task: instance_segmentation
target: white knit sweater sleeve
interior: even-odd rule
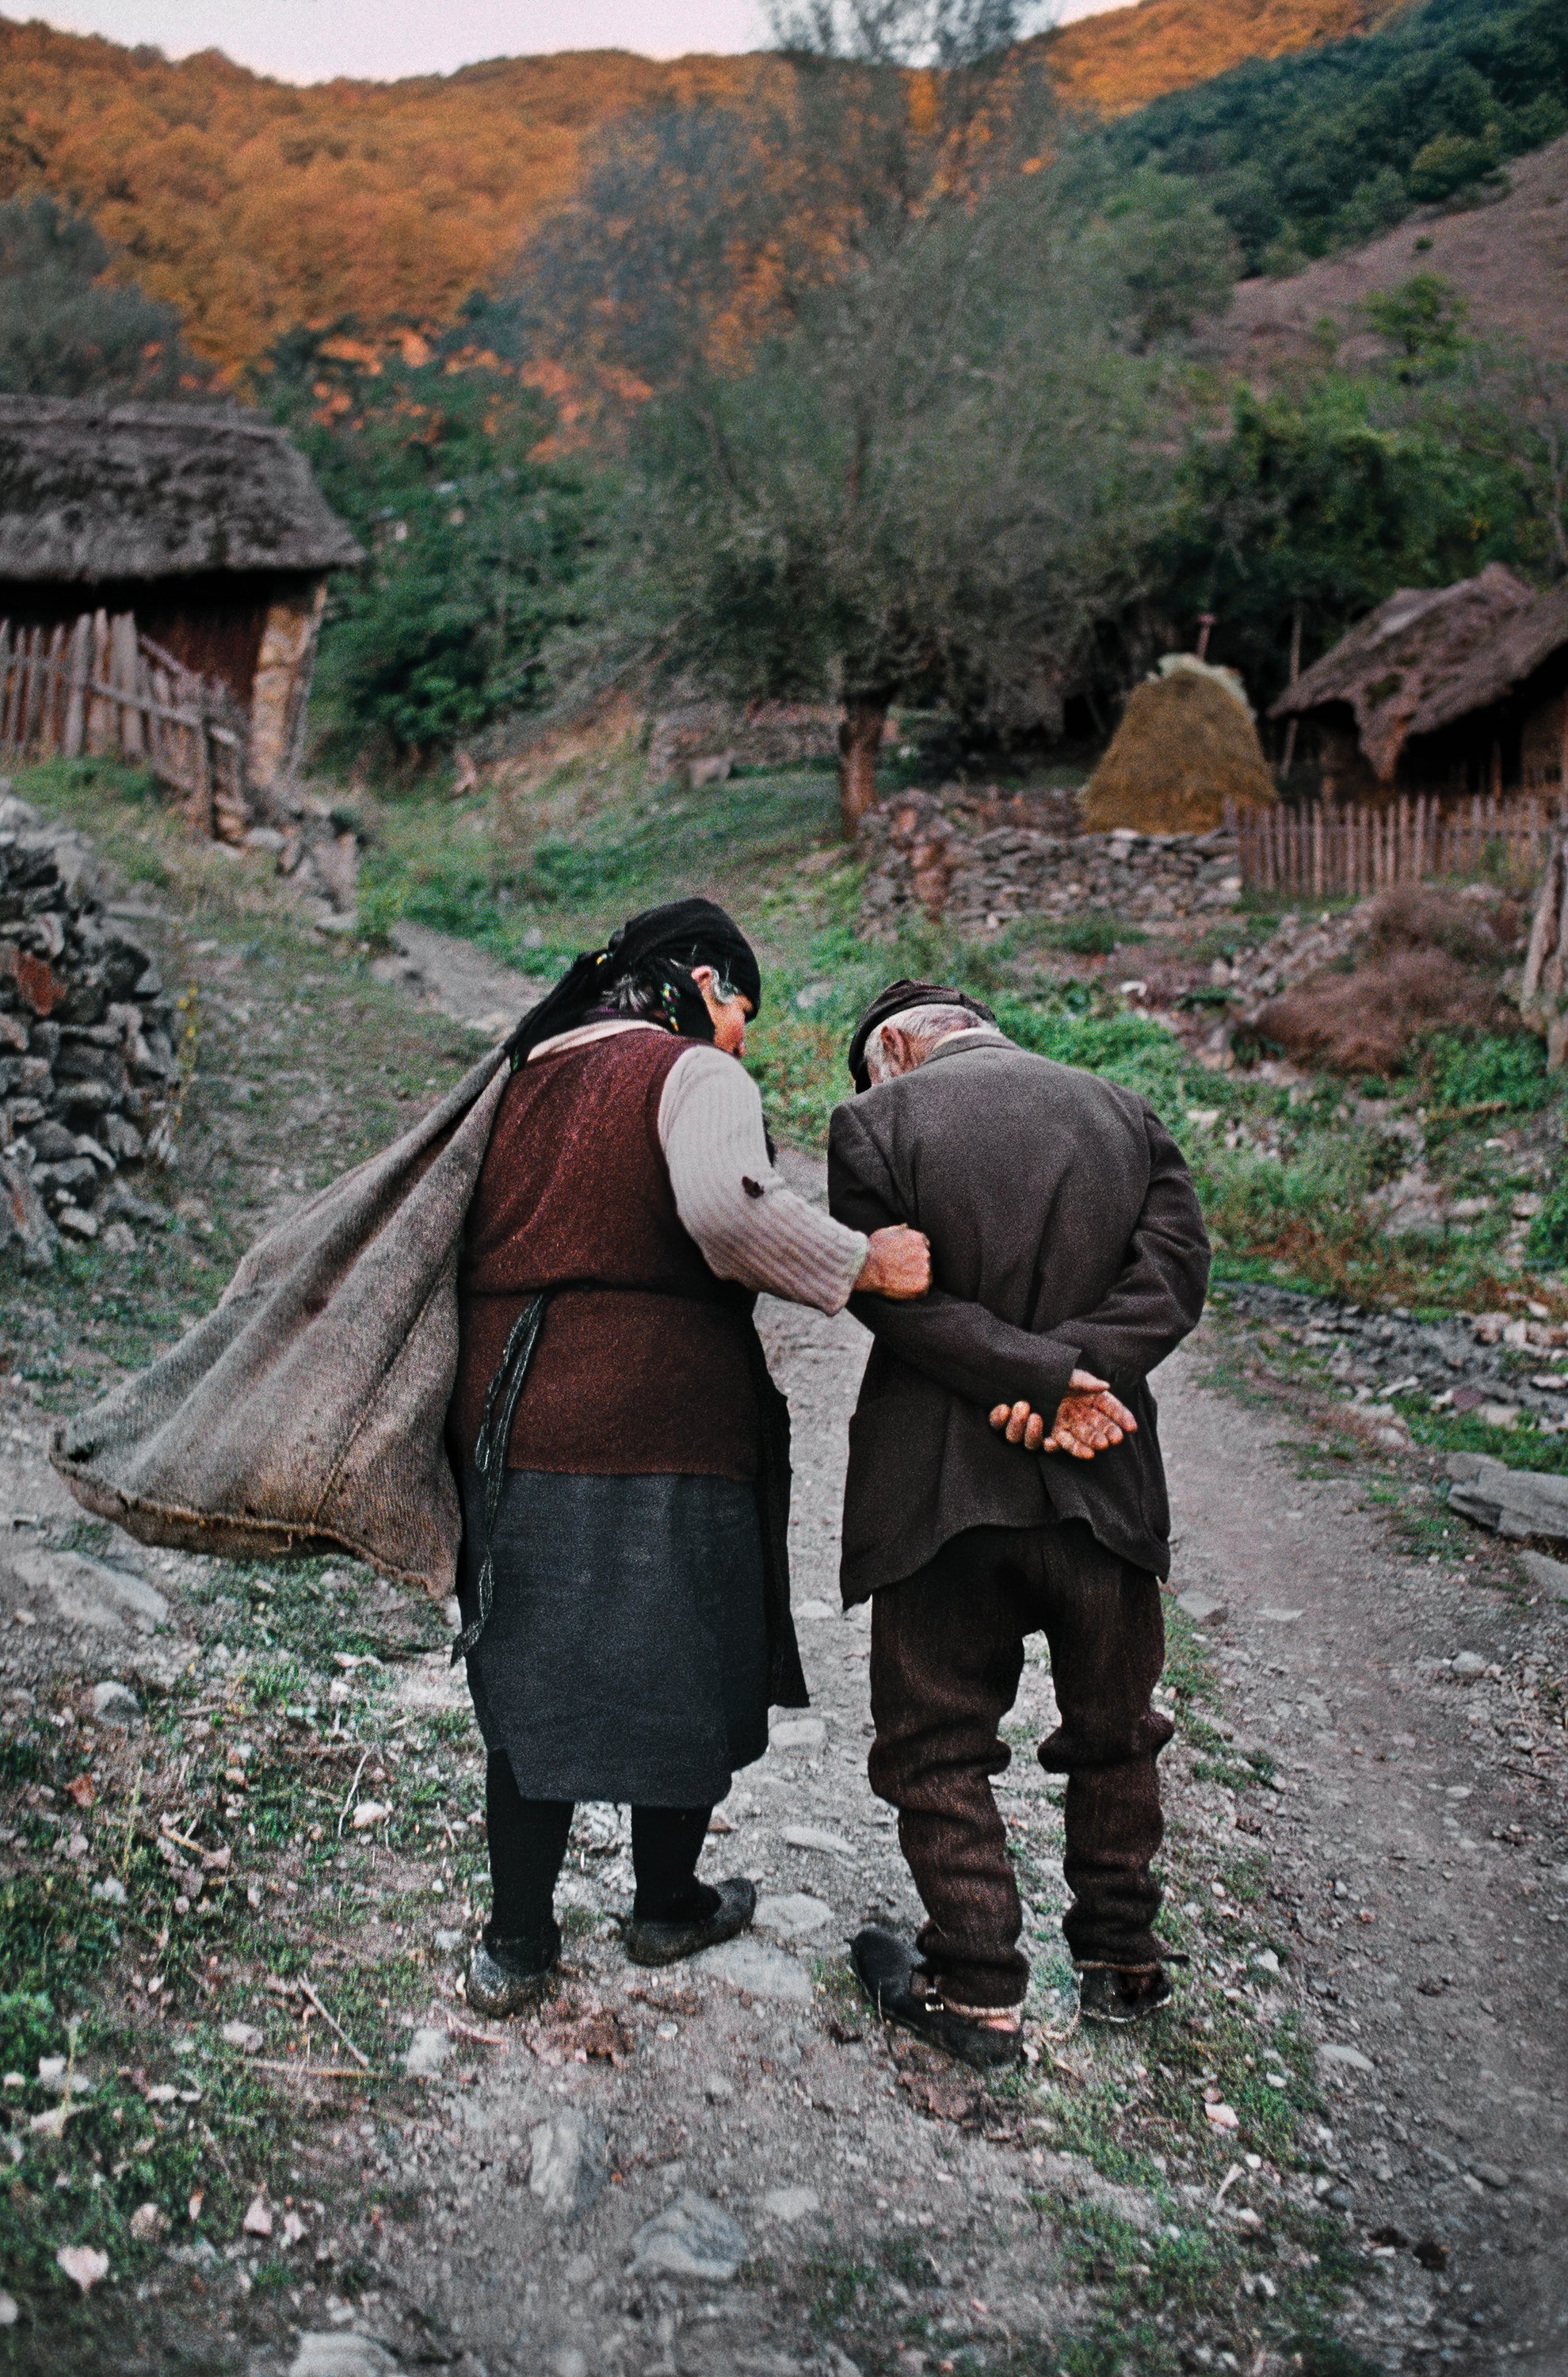
[[[659,1132],[680,1221],[717,1276],[833,1314],[843,1308],[867,1259],[866,1235],[846,1228],[789,1188],[769,1161],[760,1093],[741,1063],[713,1046],[699,1045],[681,1057],[668,1074],[659,1108]]]

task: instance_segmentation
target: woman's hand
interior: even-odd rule
[[[928,1292],[931,1283],[929,1241],[924,1233],[904,1225],[892,1225],[870,1233],[867,1259],[855,1284],[856,1292],[880,1294],[892,1300],[916,1300]]]
[[[1136,1419],[1108,1388],[1108,1383],[1077,1369],[1071,1376],[1068,1391],[1059,1406],[1048,1437],[1043,1416],[1032,1409],[1026,1401],[995,1405],[989,1415],[992,1427],[1004,1435],[1007,1441],[1032,1452],[1062,1451],[1085,1461],[1123,1439],[1124,1435],[1137,1432]]]

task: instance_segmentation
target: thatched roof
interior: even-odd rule
[[[0,578],[34,582],[153,581],[212,571],[317,572],[356,565],[365,558],[355,540],[326,504],[305,461],[281,429],[233,405],[204,403],[108,404],[65,399],[0,396]]]
[[[1492,564],[1474,578],[1440,590],[1401,590],[1361,622],[1299,679],[1274,706],[1274,717],[1304,714],[1335,703],[1351,707],[1363,753],[1381,782],[1393,780],[1403,746],[1411,737],[1436,732],[1507,697],[1568,641],[1568,589],[1540,596],[1501,564]]]

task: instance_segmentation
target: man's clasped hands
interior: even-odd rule
[[[1086,1371],[1074,1369],[1047,1432],[1047,1420],[1025,1401],[997,1404],[989,1414],[991,1428],[1004,1434],[1007,1441],[1032,1452],[1064,1451],[1080,1460],[1089,1460],[1137,1430],[1137,1421],[1105,1381]],[[926,1233],[900,1224],[873,1233],[871,1254],[857,1284],[863,1288],[873,1284],[901,1299],[923,1296],[931,1284],[929,1241]],[[873,1282],[869,1275],[874,1262],[880,1263],[888,1275]]]
[[[1031,1451],[1064,1451],[1086,1461],[1136,1431],[1137,1420],[1103,1380],[1085,1371],[1074,1369],[1047,1434],[1046,1419],[1024,1401],[996,1405],[989,1415],[992,1428],[1004,1434],[1007,1441]]]

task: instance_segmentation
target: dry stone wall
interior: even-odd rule
[[[925,919],[969,935],[995,931],[1023,916],[1063,918],[1094,910],[1138,922],[1173,921],[1227,912],[1239,903],[1242,889],[1235,835],[1223,830],[1203,834],[1083,833],[1059,812],[1047,824],[1026,821],[1016,813],[1023,804],[977,801],[960,795],[910,792],[880,805],[866,820],[860,847],[868,864],[860,926],[872,938],[892,938],[904,926]]]
[[[178,1073],[174,1012],[150,953],[96,897],[90,847],[81,837],[46,822],[28,805],[10,795],[0,779],[0,1250],[36,1267],[53,1261],[63,1232],[86,1240],[118,1224],[167,1218],[162,1209],[138,1196],[121,1176],[140,1166]]]

